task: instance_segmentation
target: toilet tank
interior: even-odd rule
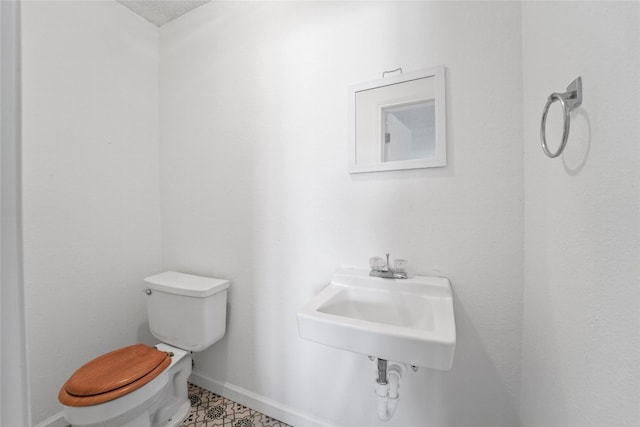
[[[227,289],[229,288],[229,281],[220,279],[169,271],[143,279],[147,285],[147,308],[150,331],[155,337],[163,342],[183,349],[197,352],[206,349],[224,336],[226,328]]]

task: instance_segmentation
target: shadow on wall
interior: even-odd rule
[[[440,385],[444,391],[431,397],[443,399],[438,403],[442,409],[442,418],[435,425],[458,426],[468,426],[471,420],[483,420],[484,425],[496,427],[516,427],[521,425],[519,417],[517,400],[518,390],[509,391],[505,383],[496,381],[500,378],[500,372],[486,350],[477,330],[460,301],[456,296],[454,288],[454,309],[456,322],[457,338],[453,367],[449,373],[450,377],[447,381],[443,381]],[[456,385],[466,383],[469,387],[461,388]],[[457,399],[446,399],[445,396],[457,396]]]
[[[572,125],[567,146],[562,157],[564,169],[569,175],[574,176],[578,175],[583,169],[587,162],[591,148],[591,123],[589,117],[588,112],[583,109],[578,109],[570,120]]]
[[[160,342],[158,339],[153,336],[150,330],[148,322],[144,322],[139,325],[137,329],[136,335],[138,343],[142,343],[150,346],[154,346]]]

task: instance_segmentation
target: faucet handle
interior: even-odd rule
[[[369,260],[370,269],[374,271],[380,271],[385,267],[383,258],[376,256],[374,257],[370,257]]]
[[[396,274],[400,275],[407,276],[407,265],[408,261],[405,259],[394,259],[394,270]]]
[[[394,259],[394,269],[399,272],[406,272],[407,265],[408,261],[406,259],[402,259],[398,258],[399,259]]]

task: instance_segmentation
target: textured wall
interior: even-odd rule
[[[640,4],[636,2],[524,2],[522,14],[525,157],[525,272],[521,412],[525,426],[639,426],[640,389],[639,290],[640,200],[639,196],[640,146]],[[538,138],[540,114],[549,93],[563,90],[577,75],[583,75],[584,105],[572,114],[571,135],[564,156],[554,160],[547,159],[541,151]],[[549,141],[559,141],[557,124],[549,129]],[[549,115],[556,123],[561,113],[556,107]]]
[[[386,252],[409,259],[411,272],[443,274],[451,279],[455,294],[458,345],[452,372],[423,371],[403,377],[401,403],[390,426],[517,426],[522,300],[522,154],[520,5],[516,3],[378,2],[213,2],[161,28],[160,79],[160,140],[164,267],[231,279],[229,331],[221,342],[195,357],[197,370],[215,380],[226,381],[305,413],[345,426],[372,426],[382,424],[376,420],[373,391],[373,365],[367,358],[300,340],[296,330],[295,310],[326,284],[337,264],[366,265],[368,257]],[[439,169],[352,175],[347,174],[347,85],[380,77],[382,71],[400,66],[412,70],[439,64],[447,66],[448,167]]]
[[[23,150],[24,256],[27,327],[33,418],[35,424],[62,410],[57,401],[57,390],[75,370],[88,360],[106,351],[138,341],[146,319],[141,278],[160,270],[160,224],[158,178],[158,132],[157,29],[115,2],[30,2],[23,2]]]

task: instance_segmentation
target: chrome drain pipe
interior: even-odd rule
[[[399,400],[399,382],[402,375],[402,370],[401,365],[393,364],[387,368],[387,360],[383,359],[378,359],[378,376],[376,380],[375,392],[377,397],[377,414],[379,419],[386,422],[392,418],[396,410]]]
[[[383,359],[377,359],[378,361],[378,373],[377,384],[382,385],[386,385],[387,383],[387,360]]]

